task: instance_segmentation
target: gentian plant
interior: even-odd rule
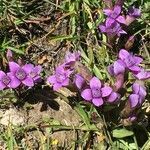
[[[12,50],[8,50],[6,55],[8,60],[9,71],[6,74],[5,72],[1,70],[0,73],[0,88],[1,90],[9,88],[15,89],[19,87],[23,86],[31,88],[32,87],[38,82],[42,79],[41,78],[40,74],[42,70],[42,67],[39,65],[35,66],[32,64],[27,64],[21,65],[13,61],[13,55],[11,51]]]
[[[116,82],[112,86],[107,83],[102,83],[104,82],[94,76],[92,79],[88,80],[83,77],[82,74],[77,73],[75,70],[76,65],[75,65],[79,60],[80,62],[80,56],[77,52],[73,53],[68,52],[65,58],[64,63],[56,68],[54,75],[49,76],[47,80],[53,87],[53,90],[59,91],[59,89],[65,87],[69,88],[69,85],[75,86],[83,99],[86,101],[91,103],[97,107],[113,103],[117,103],[122,99],[121,94],[119,90],[122,88],[124,84],[127,79],[125,79],[125,74],[131,73],[134,78],[139,80],[142,79],[142,80],[150,78],[149,76],[149,72],[146,72],[140,65],[140,64],[143,60],[142,58],[138,56],[131,53],[124,49],[121,49],[119,52],[118,58],[114,63],[109,66],[108,67],[108,71],[112,77],[116,78]],[[141,106],[146,96],[146,89],[143,83],[142,85],[141,85],[136,82],[132,84],[132,89],[133,93],[129,95],[129,100],[131,109],[135,110],[134,109]]]
[[[114,6],[112,6],[112,2],[111,0],[109,1],[104,1],[105,5],[110,7],[104,9],[103,11],[104,13],[107,17],[104,23],[103,23],[99,25],[99,29],[101,33],[105,33],[107,35],[109,44],[111,44],[112,45],[117,38],[124,34],[127,34],[126,30],[124,30],[125,26],[129,26],[132,22],[141,16],[141,13],[139,9],[133,6],[129,8],[128,12],[125,13],[121,10],[123,10],[123,6],[122,6],[124,1],[122,0],[117,0]]]

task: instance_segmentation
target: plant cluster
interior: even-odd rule
[[[56,91],[63,87],[66,87],[70,89],[73,87],[74,91],[79,93],[82,98],[97,107],[110,104],[119,104],[124,96],[127,98],[127,103],[132,111],[128,116],[129,117],[136,115],[135,110],[141,106],[145,99],[147,93],[144,83],[145,80],[150,79],[150,72],[144,69],[141,64],[144,58],[138,56],[127,50],[121,49],[118,55],[118,59],[112,64],[108,66],[108,72],[111,77],[115,79],[115,84],[110,84],[101,80],[97,77],[92,75],[88,78],[84,77],[85,69],[89,70],[80,62],[80,52],[68,52],[65,57],[64,62],[56,68],[55,73],[47,78],[47,82],[53,86],[53,90]],[[9,60],[9,72],[0,71],[0,90],[8,88],[14,89],[22,86],[32,87],[41,80],[40,74],[42,69],[41,66],[35,66],[32,64],[27,64],[17,63],[12,60],[12,55],[10,51],[8,51],[7,56]],[[123,34],[127,34],[127,32],[123,29],[131,24],[134,20],[140,16],[140,10],[134,7],[130,7],[128,11],[125,16],[122,12],[123,1],[117,1],[113,7],[111,1],[107,1],[111,7],[104,9],[104,13],[107,17],[104,24],[100,24],[99,28],[101,32],[106,34],[109,43],[115,40]],[[127,82],[130,75],[132,75],[133,79],[129,86],[131,90],[130,92],[126,90],[123,94],[121,89],[125,87]],[[82,73],[77,71],[78,63],[80,63],[83,70]],[[131,41],[135,38],[132,35],[128,40]]]
[[[31,88],[32,87],[38,82],[39,82],[41,78],[40,75],[42,68],[42,67],[38,65],[39,66],[35,66],[32,64],[23,64],[21,61],[20,64],[13,61],[12,58],[12,54],[10,50],[8,50],[7,55],[8,60],[9,60],[8,64],[9,68],[9,71],[7,72],[3,72],[5,71],[0,70],[0,90],[6,89],[9,88],[15,89],[21,86],[26,86]]]
[[[134,81],[132,86],[131,84],[132,90],[132,92],[128,97],[131,109],[134,110],[134,109],[140,107],[143,102],[146,96],[146,88],[144,85],[144,80],[149,79],[150,77],[150,72],[145,70],[140,65],[140,64],[143,60],[142,58],[135,55],[123,49],[121,49],[119,53],[119,57],[114,63],[109,66],[108,67],[108,71],[113,78],[113,75],[116,80],[116,81],[113,86],[112,84],[111,86],[94,76],[89,80],[85,79],[82,75],[83,74],[76,73],[76,64],[79,60],[80,55],[78,52],[74,53],[68,53],[66,56],[64,63],[58,66],[55,71],[55,74],[47,78],[48,83],[52,84],[53,86],[53,90],[58,90],[62,87],[67,87],[69,88],[73,86],[78,90],[81,95],[82,98],[87,101],[92,103],[96,106],[98,107],[108,103],[112,103],[116,104],[120,102],[121,98],[126,94],[121,95],[120,89],[122,89],[127,79],[127,76],[131,73],[135,79],[132,81]]]
[[[127,34],[127,32],[125,30],[130,24],[136,20],[136,18],[140,17],[141,15],[141,13],[139,9],[134,7],[135,6],[131,6],[126,13],[124,12],[123,14],[122,6],[124,1],[122,0],[117,0],[114,6],[113,7],[112,1],[107,1],[108,4],[109,2],[109,7],[103,10],[104,13],[107,17],[104,23],[99,25],[99,28],[101,32],[106,34],[108,38],[110,43],[114,41],[116,38],[121,36],[121,34]]]
[[[122,49],[119,51],[118,58],[115,62],[108,67],[108,71],[111,77],[115,79],[115,83],[111,85],[101,80],[97,76],[93,76],[89,78],[85,78],[83,74],[77,72],[76,65],[80,59],[80,53],[68,53],[65,58],[64,63],[58,66],[55,71],[55,74],[51,76],[47,79],[48,83],[53,84],[53,90],[57,90],[62,87],[66,87],[68,88],[72,87],[72,86],[78,90],[82,98],[98,107],[109,104],[120,104],[122,100],[125,96],[126,103],[125,107],[130,107],[131,111],[129,113],[127,117],[132,121],[136,119],[136,115],[137,109],[141,106],[144,101],[147,94],[145,84],[145,80],[150,79],[150,72],[146,70],[142,67],[143,58],[129,51],[132,46],[134,42],[134,36],[131,36],[125,46],[125,49]],[[109,44],[114,45],[114,41],[118,39],[122,34],[128,34],[127,31],[128,26],[138,18],[141,14],[140,9],[136,8],[132,5],[127,11],[123,11],[123,5],[124,1],[118,0],[113,7],[112,1],[104,1],[107,7],[107,8],[103,10],[104,13],[107,17],[104,23],[99,25],[100,32],[106,34]],[[133,78],[129,85],[126,84],[130,76]],[[122,92],[123,87],[125,90],[125,92]],[[126,90],[130,88],[130,91]]]

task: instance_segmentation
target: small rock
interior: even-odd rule
[[[0,121],[0,124],[8,126],[9,122],[10,123],[13,125],[24,125],[25,123],[25,118],[23,114],[24,113],[19,112],[18,110],[14,108],[9,108],[11,109],[7,110],[6,111],[3,115]]]

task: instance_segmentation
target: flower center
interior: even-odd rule
[[[107,33],[112,33],[113,32],[111,28],[109,28],[111,27],[107,28]]]
[[[57,82],[62,83],[66,78],[65,74],[58,74],[60,73],[56,74],[56,78]]]
[[[92,94],[94,98],[98,98],[101,97],[101,93],[100,88],[93,88],[92,90]]]
[[[2,79],[2,82],[6,85],[8,85],[10,82],[11,81],[9,77],[5,75]]]
[[[110,17],[113,19],[116,19],[118,14],[113,12]]]
[[[34,70],[30,72],[30,76],[33,78],[37,76],[37,72]]]
[[[26,77],[27,76],[25,71],[24,70],[20,68],[20,69],[17,70],[15,76],[16,74],[16,77],[20,80],[24,80]]]

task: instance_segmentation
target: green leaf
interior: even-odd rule
[[[82,49],[81,51],[81,55],[84,60],[88,63],[90,62],[90,61],[86,54]]]
[[[135,134],[131,131],[124,128],[120,129],[116,129],[112,131],[112,136],[116,138],[122,138],[134,135]]]
[[[72,18],[71,16],[70,22],[71,28],[72,26],[71,31],[72,29],[71,35],[74,35],[76,31],[76,17],[74,15]]]
[[[100,69],[98,69],[96,65],[94,65],[93,70],[94,73],[99,79],[103,80],[103,77],[100,71]]]
[[[9,47],[6,47],[6,48],[11,50],[19,54],[24,54],[24,52],[22,50],[11,47],[7,46]]]
[[[88,57],[90,61],[89,63],[90,67],[94,62],[94,58],[93,49],[89,47],[88,50]]]
[[[90,120],[87,114],[84,110],[80,104],[77,104],[77,107],[76,105],[75,109],[79,115],[80,115],[82,119],[85,124],[85,126],[86,124],[89,129],[90,127]]]

